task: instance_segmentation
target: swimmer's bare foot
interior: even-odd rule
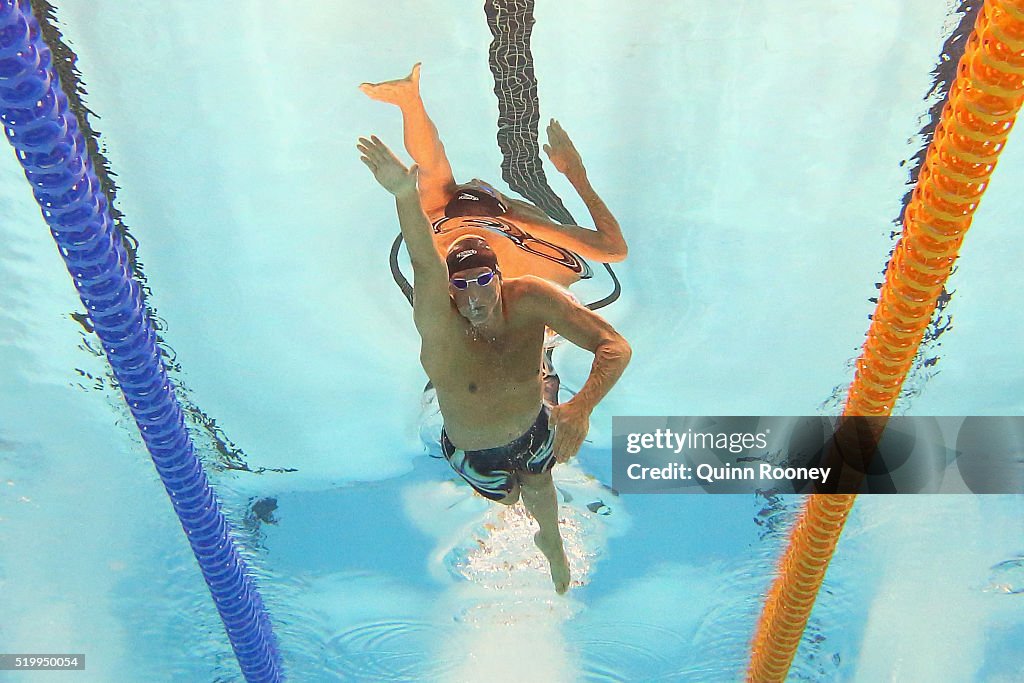
[[[407,77],[399,79],[377,83],[363,83],[359,86],[360,90],[372,99],[401,106],[405,102],[419,98],[419,76],[421,63],[416,63]]]
[[[553,541],[544,538],[539,530],[534,536],[535,543],[549,562],[551,576],[557,594],[563,594],[567,591],[570,581],[570,572],[567,559],[565,555],[561,538],[557,534]]]

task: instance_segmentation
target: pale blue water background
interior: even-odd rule
[[[584,585],[558,600],[535,566],[501,572],[502,561],[521,562],[529,539],[452,479],[443,462],[425,458],[418,434],[422,374],[410,312],[387,271],[387,250],[397,230],[392,203],[357,160],[355,138],[373,132],[400,149],[399,112],[359,94],[358,82],[398,77],[423,60],[423,97],[442,134],[457,178],[499,179],[488,33],[480,3],[208,4],[68,0],[57,5],[60,26],[77,55],[103,149],[117,175],[119,205],[132,232],[189,397],[245,452],[250,468],[298,468],[294,474],[217,473],[212,478],[239,523],[253,497],[276,497],[278,524],[238,533],[252,556],[292,680],[730,681],[741,677],[759,603],[796,500],[781,501],[771,516],[766,501],[744,497],[613,496],[608,492],[611,415],[813,414],[851,374],[906,183],[936,56],[955,22],[948,3],[665,3],[642,8],[604,1],[538,2],[532,45],[543,117],[558,116],[582,152],[593,183],[621,221],[632,251],[618,271],[624,296],[603,314],[631,340],[635,356],[628,373],[594,415],[590,440],[577,463],[560,474],[573,546],[585,559]],[[82,328],[68,316],[82,309],[12,153],[0,153],[0,591],[0,651],[86,652],[85,681],[238,680],[237,668],[189,549],[119,395],[80,374],[104,377],[105,363],[84,350]],[[1020,590],[1020,574],[993,574],[992,566],[1023,555],[1024,505],[1018,496],[861,497],[838,549],[809,628],[817,643],[799,652],[793,680],[1012,681],[1024,676],[1015,648],[1024,634],[1021,595],[1000,593],[1001,580]],[[1013,298],[1024,245],[1019,233],[1024,146],[1012,135],[952,278],[954,329],[942,337],[937,366],[916,376],[908,414],[1021,414],[1023,320]],[[591,361],[586,353],[562,349],[556,361],[568,385],[579,386]],[[579,220],[587,212],[550,167],[553,185]],[[467,567],[478,538],[498,556],[491,565]],[[1,680],[58,680],[54,674],[0,675]],[[598,281],[578,290],[588,300],[607,293]],[[612,514],[593,514],[585,505],[601,500]]]

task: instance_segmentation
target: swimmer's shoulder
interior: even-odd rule
[[[503,283],[503,289],[509,301],[522,308],[526,311],[541,311],[549,308],[553,305],[560,305],[573,299],[566,289],[545,279],[531,275],[525,275],[514,278],[510,278]]]
[[[517,296],[542,296],[548,291],[549,287],[553,287],[549,281],[534,275],[528,274],[524,275],[502,279],[502,291],[513,293]]]

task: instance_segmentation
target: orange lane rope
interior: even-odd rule
[[[889,416],[894,405],[972,219],[1024,99],[1024,0],[986,0],[980,11],[919,176],[918,182],[904,215],[903,234],[887,270],[886,277],[844,410],[844,416]],[[856,495],[810,495],[793,530],[755,631],[746,680],[763,683],[785,680],[826,570]]]
[[[976,21],[919,176],[918,183],[904,214],[903,234],[887,270],[886,278],[846,402],[845,415],[887,415],[891,412],[969,226],[1024,99],[1024,0],[986,0]]]
[[[803,633],[820,586],[846,520],[856,495],[810,495],[807,499],[801,515],[791,532],[788,545],[780,562],[778,574],[769,591],[755,634],[747,680],[761,682],[784,681]]]

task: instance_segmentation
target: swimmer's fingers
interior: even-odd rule
[[[407,168],[387,146],[374,135],[369,139],[360,137],[357,147],[362,155],[360,159],[371,171],[380,185],[397,196],[408,191],[416,192],[418,173],[418,166],[414,164],[411,168]]]
[[[543,145],[543,149],[549,159],[558,171],[564,174],[568,171],[569,167],[568,161],[563,151],[554,147],[550,144]]]
[[[357,148],[361,154],[361,160],[372,169],[380,165],[381,161],[379,153],[375,145],[369,140],[365,138],[359,138]]]
[[[565,426],[556,428],[553,446],[553,452],[556,462],[563,464],[578,453],[586,434],[564,427]]]
[[[553,453],[558,463],[564,463],[577,454],[589,430],[589,413],[582,410],[570,401],[553,407],[549,417],[549,424],[555,428],[555,433],[553,445]]]
[[[374,135],[369,138],[361,137],[356,147],[371,161],[379,164],[390,163],[399,165],[405,168],[403,164],[387,145]]]
[[[552,449],[553,454],[557,463],[561,464],[566,462],[569,458],[564,455],[566,448],[565,443],[566,435],[566,431],[555,427],[555,434]]]
[[[373,170],[386,169],[397,169],[403,173],[410,173],[411,169],[406,167],[404,163],[382,142],[374,136],[369,140],[361,137],[357,146],[362,155],[361,159]]]
[[[371,151],[375,151],[379,146],[384,144],[373,134],[370,138],[364,137],[358,137],[357,148],[365,152]]]
[[[548,144],[544,145],[543,149],[557,169],[564,174],[576,170],[582,166],[582,160],[572,141],[556,119],[551,119],[547,128]]]
[[[366,156],[372,160],[377,161],[386,159],[389,155],[393,156],[389,149],[380,139],[375,136],[371,136],[370,138],[360,137],[357,144],[357,148]]]
[[[574,148],[571,139],[558,121],[552,118],[548,125],[547,130],[549,141],[572,148]]]

